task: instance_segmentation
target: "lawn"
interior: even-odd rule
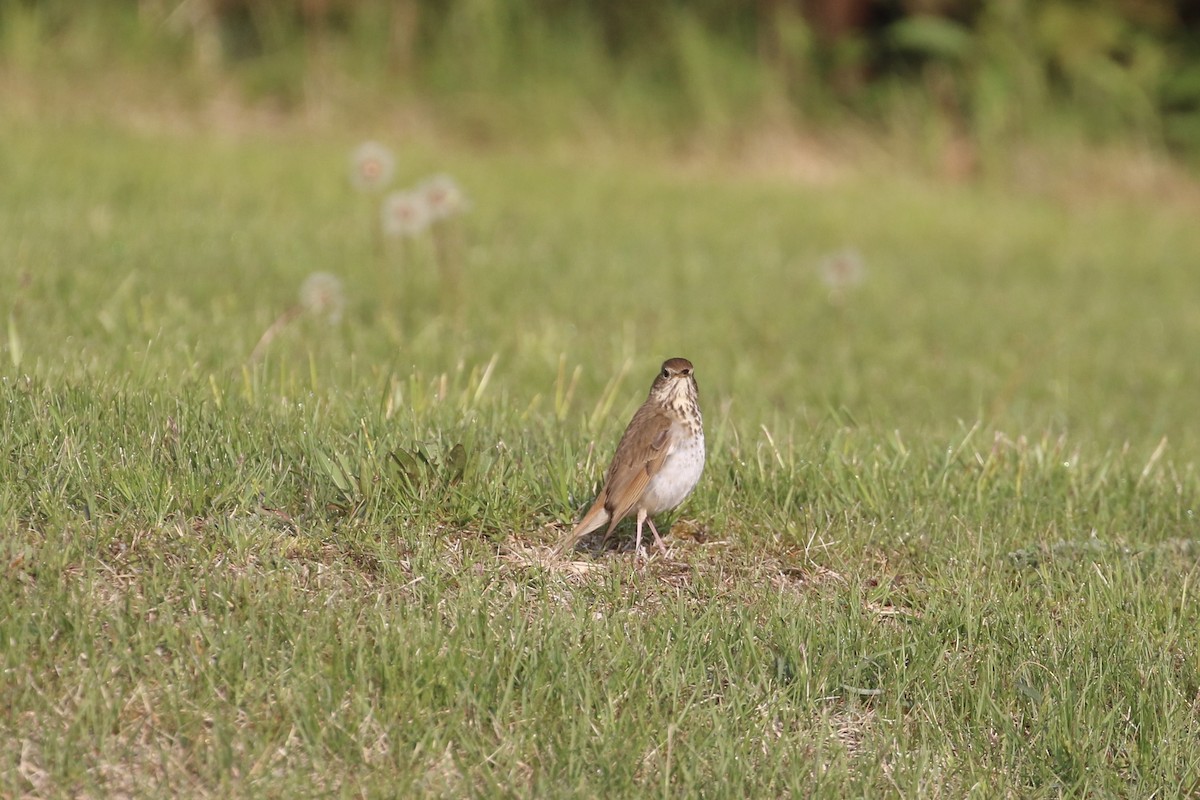
[[[395,138],[398,185],[449,172],[470,196],[471,210],[442,231],[465,280],[456,299],[439,288],[433,238],[379,242],[375,199],[354,192],[346,160],[359,137],[304,127],[221,133],[25,118],[0,123],[0,399],[0,566],[0,796],[956,797],[1194,796],[1200,789],[1199,433],[1200,233],[1194,201],[1081,186],[1073,194],[939,183],[898,170],[860,169],[820,183],[728,169],[684,169],[639,155],[557,156]],[[695,361],[706,420],[708,467],[695,495],[671,518],[670,555],[641,559],[626,548],[555,558],[550,550],[591,500],[618,437],[665,357]],[[338,321],[302,313],[253,350],[314,271],[336,275],[347,301]],[[821,270],[836,255],[862,262],[862,283],[831,291]]]

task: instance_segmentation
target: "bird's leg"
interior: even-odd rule
[[[636,522],[635,551],[635,559],[641,551],[642,525],[647,519],[647,512],[643,509],[639,509]],[[652,522],[650,527],[653,527]]]
[[[655,542],[658,548],[664,557],[668,555],[668,551],[653,522],[648,516],[646,520],[649,525],[651,532],[653,533]]]

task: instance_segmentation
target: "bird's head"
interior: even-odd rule
[[[650,395],[664,403],[675,403],[689,400],[694,401],[698,393],[698,388],[695,377],[693,364],[687,359],[677,357],[669,359],[663,363],[651,389]]]

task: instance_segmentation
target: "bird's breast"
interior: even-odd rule
[[[703,433],[691,430],[687,425],[678,425],[672,432],[675,441],[671,451],[656,474],[651,479],[645,491],[641,505],[651,515],[670,510],[682,503],[696,486],[702,473],[705,461],[705,449]]]

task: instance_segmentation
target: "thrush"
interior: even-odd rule
[[[643,525],[648,524],[658,548],[665,554],[666,548],[653,522],[653,516],[676,508],[689,496],[699,481],[705,462],[705,448],[697,386],[692,363],[685,358],[672,358],[664,362],[651,388],[647,399],[634,415],[621,438],[599,494],[585,515],[556,549],[560,553],[574,547],[583,537],[607,524],[604,540],[609,538],[620,521],[636,513],[635,553],[640,551]]]

